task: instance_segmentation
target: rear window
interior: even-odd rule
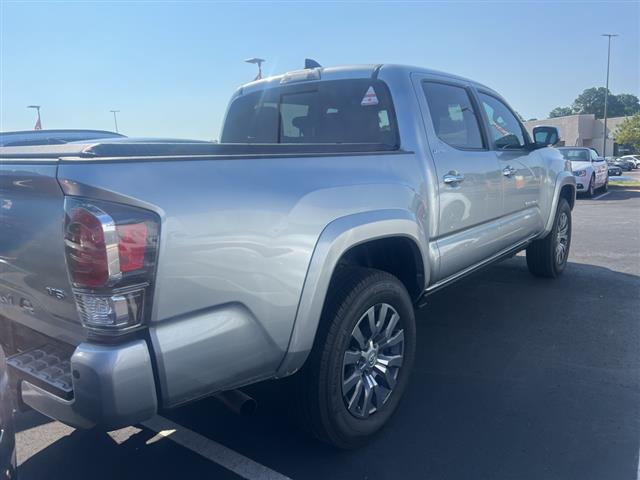
[[[395,116],[388,88],[382,81],[370,79],[351,79],[286,85],[240,96],[232,102],[227,113],[221,139],[223,143],[306,144],[351,144],[355,143],[380,144],[384,148],[397,148],[399,144]]]

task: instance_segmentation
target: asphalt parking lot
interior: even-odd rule
[[[639,479],[640,423],[640,188],[611,188],[609,193],[592,199],[579,199],[575,211],[570,262],[563,277],[553,282],[529,276],[524,257],[519,255],[433,295],[427,307],[418,312],[418,351],[412,380],[400,409],[388,427],[369,446],[355,452],[340,452],[315,442],[299,431],[288,414],[288,403],[280,383],[268,382],[248,389],[260,403],[254,417],[238,417],[211,399],[162,414],[146,424],[110,433],[76,431],[29,411],[18,416],[18,453],[21,479],[251,478],[340,479],[630,479]]]

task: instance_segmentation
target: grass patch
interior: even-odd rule
[[[609,186],[622,187],[640,187],[640,180],[622,181],[624,180],[612,180],[610,177],[609,182]]]

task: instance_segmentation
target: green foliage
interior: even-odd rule
[[[636,114],[625,119],[618,127],[614,133],[615,142],[619,144],[629,145],[634,147],[636,151],[640,151],[640,113],[636,113]]]
[[[604,113],[605,97],[607,90],[603,87],[595,87],[584,90],[575,100],[572,105],[572,110],[578,114],[595,114],[596,118],[604,118]],[[614,117],[619,116],[621,108],[616,96],[612,95],[609,91],[608,104],[608,117]]]
[[[596,118],[604,118],[604,106],[607,89],[603,87],[594,87],[585,90],[575,99],[571,107],[558,107],[552,110],[549,115],[550,118],[578,114],[595,114]],[[609,92],[607,104],[607,116],[611,117],[628,116],[640,112],[640,101],[635,95],[623,93],[624,94],[615,95]]]
[[[623,115],[630,116],[640,112],[640,103],[639,99],[635,95],[622,93],[622,94],[617,95],[617,100],[621,105],[623,109]]]
[[[569,107],[555,107],[549,114],[549,118],[552,118],[566,116],[572,115],[573,113],[572,109]]]

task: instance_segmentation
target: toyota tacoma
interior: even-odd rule
[[[537,127],[532,140],[514,111],[498,93],[474,81],[421,68],[391,65],[309,68],[252,82],[233,93],[218,144],[97,140],[59,145],[0,148],[0,335],[19,402],[74,427],[114,429],[144,421],[160,411],[267,379],[291,377],[302,421],[317,438],[344,449],[361,445],[385,424],[397,408],[409,380],[416,347],[415,307],[424,305],[429,294],[481,268],[525,250],[528,269],[539,277],[558,277],[565,268],[571,241],[571,215],[577,189],[570,163],[555,147],[559,135],[554,127]]]

